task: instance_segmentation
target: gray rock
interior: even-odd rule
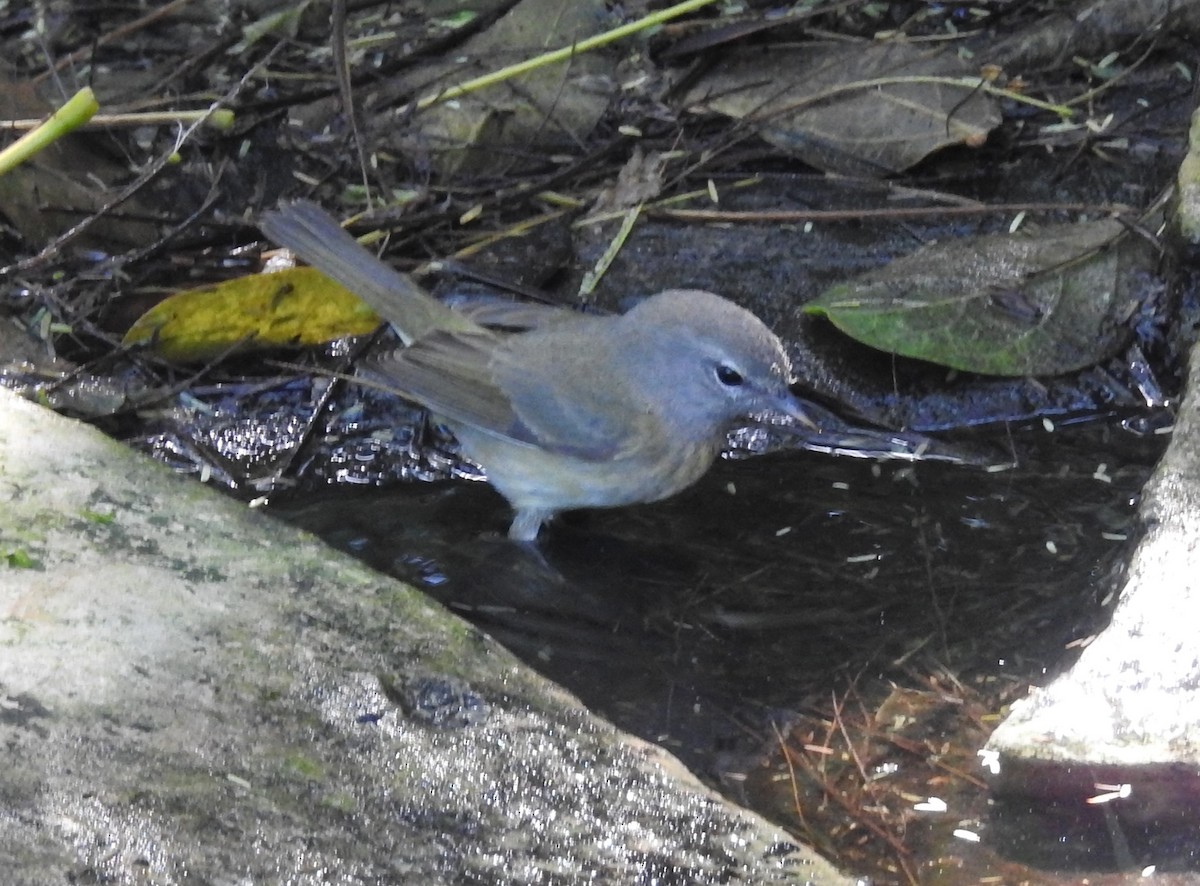
[[[261,514],[177,476],[90,429],[0,391],[0,608],[0,864],[6,884],[117,883],[305,884],[312,883],[843,883],[846,879],[775,827],[707,791],[665,752],[620,734],[480,633],[410,589]]]
[[[1168,763],[1200,764],[1200,647],[1195,630],[1200,623],[1200,360],[1193,358],[1188,383],[1189,392],[1179,409],[1171,443],[1144,491],[1140,515],[1146,530],[1131,559],[1110,626],[1083,651],[1076,665],[1059,679],[1013,706],[1012,714],[992,735],[988,747],[1004,755],[1071,764],[1088,763],[1121,767]]]

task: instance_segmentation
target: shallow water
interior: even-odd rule
[[[669,501],[641,507],[568,516],[551,527],[535,553],[501,538],[509,514],[503,501],[481,483],[410,484],[386,490],[340,491],[275,510],[375,566],[412,582],[474,622],[623,728],[668,747],[711,783],[800,831],[779,749],[808,717],[827,714],[833,699],[854,697],[865,710],[883,702],[894,687],[959,686],[979,704],[998,703],[1049,677],[1104,623],[1112,607],[1112,574],[1134,537],[1137,496],[1167,438],[1128,433],[1115,420],[1056,427],[1002,428],[951,441],[984,455],[981,463],[1017,462],[1012,470],[987,470],[980,466],[869,461],[795,452],[721,462],[700,485]],[[944,742],[981,742],[986,733],[946,720]],[[849,859],[881,883],[890,880],[885,863]],[[973,867],[969,879],[939,878],[941,882],[968,882],[996,867]],[[942,853],[935,840],[924,851]]]

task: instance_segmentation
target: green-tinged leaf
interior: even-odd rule
[[[478,12],[474,10],[459,10],[448,16],[442,18],[430,20],[430,24],[438,25],[452,29],[463,27],[475,20],[478,16]]]
[[[313,268],[306,267],[236,278],[216,285],[175,294],[143,314],[125,334],[125,345],[144,345],[163,358],[177,363],[212,359],[234,348],[258,349],[315,345],[341,337],[369,333],[382,322],[375,313],[357,297]]]
[[[882,350],[967,371],[1006,376],[1053,375],[1078,370],[1114,355],[1128,342],[1127,320],[1153,266],[1144,239],[1130,235],[1118,221],[1106,221],[1046,227],[1037,231],[976,237],[930,245],[848,283],[833,287],[805,307],[805,312],[827,316],[837,327],[859,341]]]
[[[16,549],[7,552],[3,555],[3,559],[7,566],[11,568],[31,569],[36,567],[36,562],[24,549]]]
[[[288,38],[294,38],[298,32],[300,20],[312,0],[300,0],[302,1],[267,13],[262,17],[244,26],[242,39],[227,51],[232,55],[240,55],[265,37],[276,35]]]

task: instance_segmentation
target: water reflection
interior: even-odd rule
[[[866,776],[927,794],[947,772],[923,770],[908,782],[904,770],[936,743],[966,776],[959,820],[988,815],[975,753],[1000,705],[1063,666],[1073,648],[1100,629],[1111,611],[1111,576],[1135,530],[1136,500],[1166,437],[1130,433],[1115,422],[1005,431],[958,441],[1015,456],[1016,468],[999,473],[962,465],[881,463],[792,452],[719,464],[699,485],[670,501],[637,508],[565,516],[534,551],[501,539],[509,511],[501,499],[481,484],[415,484],[384,491],[340,492],[279,509],[289,518],[380,568],[397,574],[477,623],[538,669],[623,728],[668,747],[704,778],[804,833],[795,757],[817,723],[880,725],[880,711],[898,711],[897,690],[931,696],[894,723],[920,730],[918,737],[893,729],[885,742],[899,757],[878,754]],[[923,881],[961,882],[999,870],[993,855],[971,853],[954,820],[921,842],[911,864]],[[907,879],[884,835],[841,810],[841,833],[825,837],[829,852],[856,841],[874,848],[849,862],[883,882]],[[1028,859],[1052,867],[1055,854]],[[817,790],[810,802],[832,804]]]

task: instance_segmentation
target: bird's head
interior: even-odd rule
[[[628,365],[639,365],[639,386],[650,393],[659,411],[678,431],[696,439],[720,434],[736,419],[762,413],[782,414],[810,427],[812,423],[800,401],[788,390],[792,381],[790,360],[780,339],[751,312],[715,294],[700,290],[666,290],[642,301],[622,317],[622,345]]]

